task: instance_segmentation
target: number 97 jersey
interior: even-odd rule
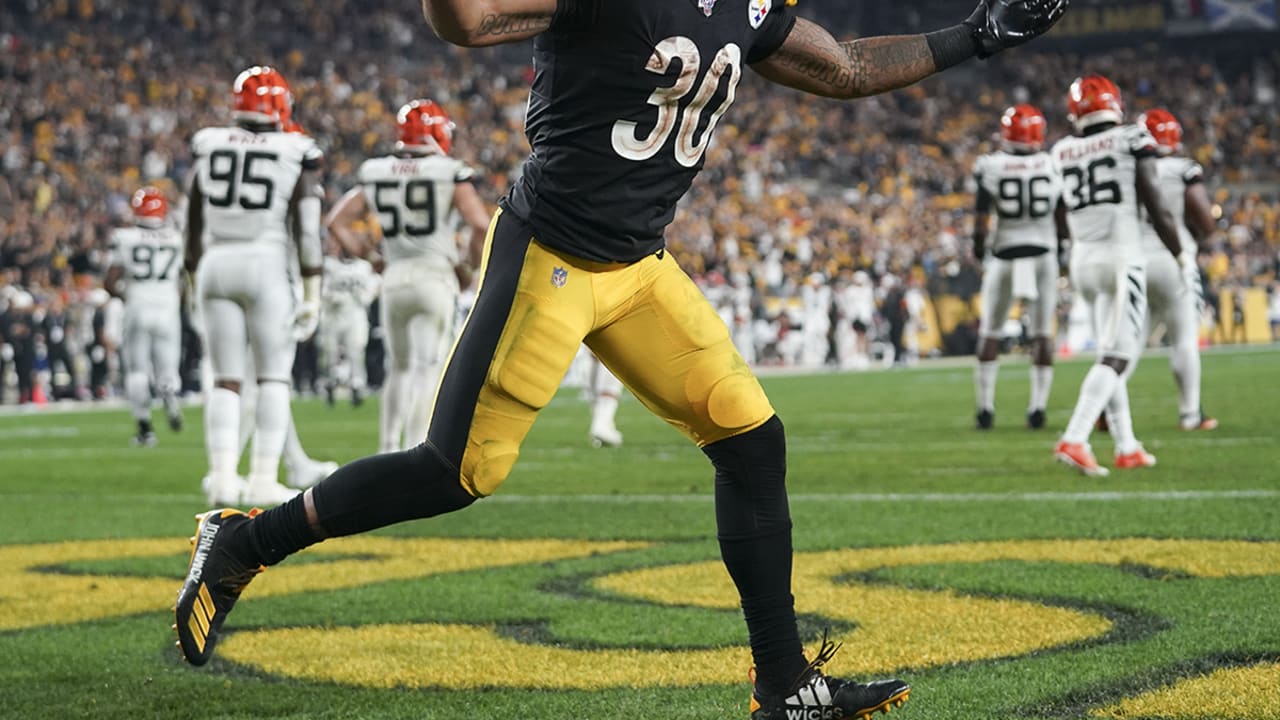
[[[453,207],[454,188],[459,183],[471,181],[474,171],[464,163],[444,155],[409,156],[390,156],[368,159],[359,167],[358,176],[367,205],[376,213],[383,238],[383,255],[388,264],[412,258],[431,258],[444,261],[446,270],[457,264],[458,256]]]
[[[214,127],[200,130],[192,140],[197,183],[204,201],[204,223],[210,234],[212,243],[259,242],[287,244],[289,240],[287,216],[296,187],[303,171],[319,168],[324,156],[312,138],[302,134],[274,131],[256,132],[239,127]]]
[[[170,225],[155,228],[135,227],[115,229],[111,235],[111,265],[121,267],[127,284],[127,305],[131,308],[155,308],[159,310],[177,310],[179,303],[179,283],[183,262],[183,240],[179,231]]]
[[[1048,153],[1016,154],[1000,151],[979,157],[975,164],[974,175],[981,192],[988,197],[997,220],[991,248],[995,257],[1007,259],[1041,254],[1054,249],[1057,241],[1054,213],[1062,193],[1062,181]]]

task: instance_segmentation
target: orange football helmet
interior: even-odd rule
[[[1069,118],[1078,130],[1101,123],[1110,122],[1119,123],[1123,121],[1123,104],[1120,91],[1112,81],[1100,75],[1091,75],[1075,79],[1070,88],[1068,99]]]
[[[397,134],[396,150],[437,151],[447,155],[450,151],[453,132],[455,125],[441,107],[431,99],[416,99],[402,106],[396,116]]]
[[[137,190],[133,195],[130,204],[135,221],[140,225],[155,227],[162,225],[167,215],[167,199],[161,190],[153,186],[147,186]]]
[[[1014,149],[1039,151],[1044,145],[1046,122],[1044,114],[1036,107],[1028,104],[1018,104],[1007,109],[1001,119],[1001,136],[1005,145]]]
[[[284,124],[291,115],[293,98],[290,88],[282,75],[273,68],[266,66],[253,66],[240,73],[233,85],[233,114],[236,119],[244,121]]]
[[[1182,131],[1180,123],[1172,113],[1163,108],[1155,108],[1144,113],[1140,118],[1140,123],[1145,126],[1155,139],[1161,152],[1166,154],[1176,152],[1181,145]]]

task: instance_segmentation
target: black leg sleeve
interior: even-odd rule
[[[371,456],[345,465],[310,490],[324,537],[337,537],[360,533],[401,522],[444,514],[470,505],[476,499],[461,487],[457,471],[428,444],[424,443],[410,450]],[[254,521],[243,526],[249,530],[248,549],[254,561],[267,565],[278,563],[286,557],[320,540],[307,521],[303,495],[299,496],[258,516]]]
[[[786,461],[785,438],[782,422],[775,416],[755,430],[703,447],[715,468],[715,499],[718,535],[723,560],[739,592],[756,665],[758,682],[768,685],[789,685],[805,666],[802,646],[798,635],[791,586],[792,557],[791,522],[785,486]]]

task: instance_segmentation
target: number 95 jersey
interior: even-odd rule
[[[1108,246],[1125,253],[1139,253],[1141,245],[1141,223],[1138,208],[1136,181],[1136,168],[1138,159],[1156,156],[1156,143],[1146,128],[1133,124],[1113,126],[1091,134],[1063,138],[1052,148],[1052,155],[1063,177],[1065,202],[1068,209],[1068,220],[1075,246]]]
[[[662,249],[664,230],[674,216],[676,206],[701,168],[716,123],[732,103],[745,66],[764,59],[782,44],[796,21],[789,0],[565,0],[554,25],[534,40],[534,75],[526,118],[526,133],[532,148],[521,178],[502,202],[504,208],[531,225],[539,242],[571,255],[598,262],[632,262]]]
[[[313,139],[303,134],[274,131],[256,132],[239,127],[215,127],[199,130],[192,140],[196,177],[204,202],[204,222],[213,244],[245,242],[288,244],[287,212],[302,171],[318,168],[323,160],[323,154]]]
[[[427,155],[418,157],[389,156],[369,159],[361,164],[358,175],[367,206],[375,210],[383,237],[382,252],[388,264],[412,258],[429,258],[441,261],[441,267],[448,272],[459,262],[452,211],[454,188],[458,183],[470,182],[475,172],[465,163],[443,155]]]
[[[1042,254],[1054,249],[1057,242],[1054,212],[1062,193],[1062,181],[1048,153],[1040,152],[1022,155],[999,151],[979,157],[975,164],[974,175],[979,188],[988,195],[997,220],[991,248],[995,257],[1006,259]]]

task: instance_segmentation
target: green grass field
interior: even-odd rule
[[[322,544],[261,575],[237,606],[215,660],[201,669],[185,666],[172,642],[170,605],[183,575],[204,466],[199,409],[188,410],[188,430],[147,451],[129,447],[130,423],[124,411],[0,416],[0,718],[359,718],[680,719],[747,718],[749,652],[733,593],[717,558],[709,465],[700,453],[630,400],[618,415],[627,443],[617,450],[593,450],[586,444],[587,408],[575,391],[564,391],[540,419],[502,493],[458,514]],[[1008,361],[1001,373],[996,431],[972,431],[972,371],[968,365],[850,375],[769,378],[764,382],[788,429],[798,605],[806,642],[813,648],[825,627],[845,643],[828,670],[864,678],[895,674],[913,683],[912,700],[893,717],[939,720],[1037,720],[1080,718],[1280,720],[1280,351],[1269,349],[1205,355],[1205,406],[1223,422],[1212,434],[1178,433],[1173,385],[1164,358],[1147,358],[1130,383],[1137,430],[1160,466],[1091,481],[1051,461],[1051,444],[1070,411],[1087,365],[1076,361],[1058,366],[1047,433],[1023,429],[1027,366]],[[294,406],[300,433],[312,456],[347,461],[376,448],[377,403],[355,409],[308,402]],[[1109,466],[1112,442],[1095,436],[1095,451]]]

